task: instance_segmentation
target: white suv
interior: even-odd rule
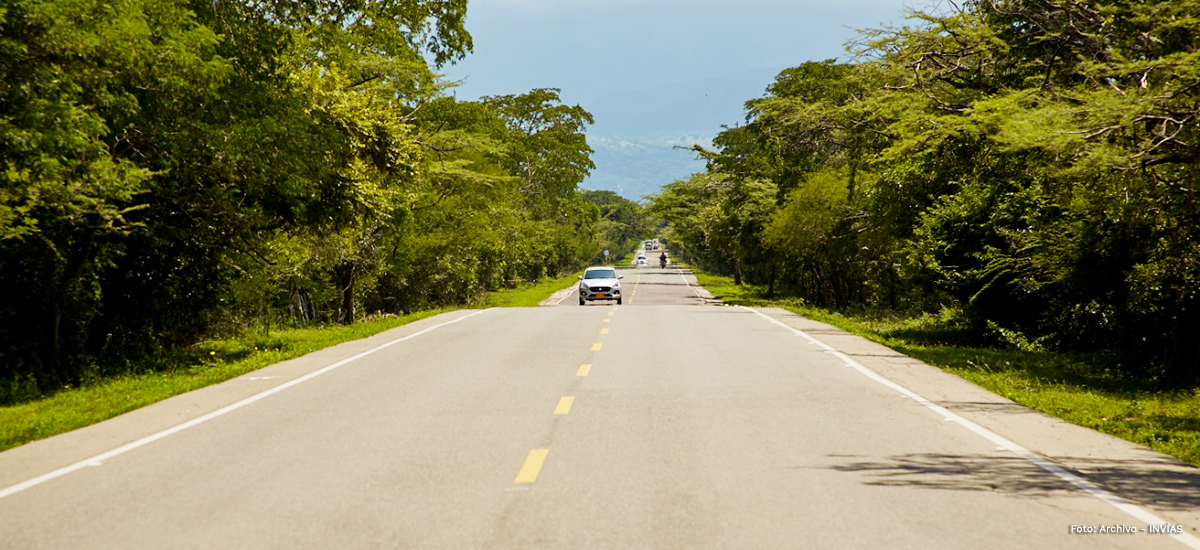
[[[612,267],[588,267],[580,278],[579,289],[579,305],[585,305],[587,301],[602,300],[615,300],[618,305],[622,305],[621,285],[620,280],[624,277],[617,274],[616,269]]]

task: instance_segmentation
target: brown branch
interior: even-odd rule
[[[377,74],[362,80],[348,85],[343,89],[349,90],[378,79],[382,78],[382,75]]]

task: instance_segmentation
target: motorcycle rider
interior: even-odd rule
[[[660,254],[660,255],[659,259],[661,268],[665,268],[668,260],[665,251]]]

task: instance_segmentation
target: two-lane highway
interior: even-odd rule
[[[0,454],[0,470],[19,468],[30,477],[76,463],[85,465],[0,497],[0,548],[652,548],[1185,548],[1189,539],[1151,534],[1072,534],[1072,526],[1146,526],[1146,522],[987,438],[920,400],[863,373],[853,358],[797,330],[805,321],[784,312],[705,306],[704,293],[683,270],[625,270],[626,304],[589,304],[458,312],[392,331],[371,341],[254,373],[251,377],[291,385],[261,398],[239,394],[204,405],[224,413],[156,438],[158,427],[127,439],[153,438],[118,454],[97,459],[66,458],[62,449],[83,447],[108,429],[104,424]]]

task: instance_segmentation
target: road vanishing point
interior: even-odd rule
[[[102,423],[0,453],[0,549],[259,549],[263,548],[518,549],[1162,549],[1200,548],[1200,472],[1164,455],[1021,407],[959,378],[848,333],[778,309],[733,307],[714,301],[685,268],[623,269],[624,304],[596,302],[581,307],[568,289],[543,307],[455,311],[314,353],[155,404]]]

